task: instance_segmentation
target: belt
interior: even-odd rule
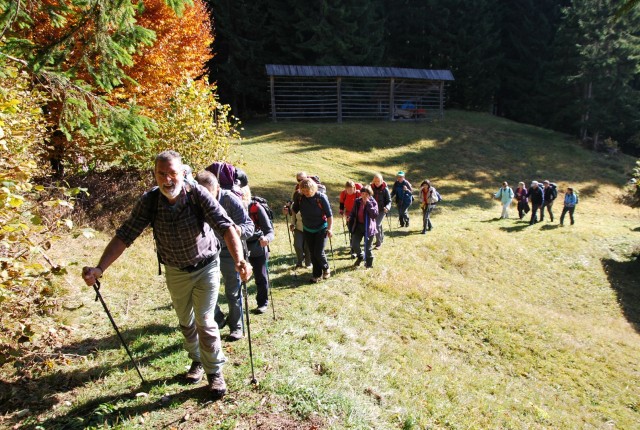
[[[201,269],[207,266],[215,260],[216,256],[214,255],[203,259],[199,262],[193,265],[187,266],[179,269],[179,270],[190,273]]]

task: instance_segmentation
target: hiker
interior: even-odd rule
[[[378,214],[378,205],[376,201],[373,197],[373,192],[370,186],[366,186],[361,189],[361,197],[355,200],[354,204],[348,219],[349,230],[352,235],[352,245],[357,256],[354,266],[359,266],[364,259],[366,268],[371,268],[373,263],[372,244],[376,231],[376,221]],[[364,237],[364,254],[359,244]]]
[[[568,187],[564,197],[564,204],[560,219],[560,225],[564,225],[564,218],[567,212],[569,213],[570,221],[571,225],[574,225],[574,211],[576,206],[578,202],[577,195],[572,187]]]
[[[330,271],[325,252],[326,241],[333,236],[332,229],[332,211],[327,196],[323,193],[318,192],[318,186],[315,181],[310,178],[306,178],[299,183],[299,191],[296,195],[291,208],[294,213],[300,213],[302,217],[304,234],[304,240],[308,243],[311,254],[312,268],[312,274],[311,283],[317,283],[321,278],[326,279],[330,277]]]
[[[421,208],[423,213],[423,228],[420,234],[426,234],[426,232],[431,230],[433,227],[430,216],[438,201],[439,201],[438,194],[434,186],[432,186],[429,180],[425,179],[420,185],[421,204]]]
[[[239,168],[234,166],[230,163],[224,162],[215,162],[204,169],[215,175],[220,188],[234,192],[238,197],[242,197],[242,192],[241,188],[248,185],[248,178],[245,172]]]
[[[509,216],[509,208],[514,197],[514,193],[511,187],[509,187],[508,183],[505,181],[500,189],[495,193],[494,197],[500,200],[502,204],[502,212],[500,218],[503,219],[507,219]]]
[[[405,173],[402,171],[398,171],[396,179],[391,191],[390,197],[395,199],[399,214],[400,227],[409,227],[409,220],[408,209],[413,200],[412,190],[412,186],[405,178]]]
[[[519,218],[521,221],[525,214],[529,212],[530,208],[528,202],[528,192],[524,182],[519,182],[514,194],[517,201],[517,207]]]
[[[231,342],[237,341],[243,338],[242,321],[242,303],[241,282],[233,267],[233,261],[229,249],[221,243],[220,260],[220,272],[224,280],[225,292],[229,308],[229,312],[226,319],[218,304],[216,305],[215,316],[221,330],[227,324],[230,332],[226,339]],[[215,175],[206,170],[197,173],[196,181],[210,192],[240,229],[240,238],[244,241],[253,235],[255,227],[243,205],[242,201],[234,192],[221,188]]]
[[[384,240],[383,225],[383,221],[385,216],[389,211],[391,207],[391,199],[389,190],[387,184],[380,173],[376,173],[370,185],[373,192],[373,196],[377,203],[379,211],[376,220],[376,240],[374,246],[374,251],[381,247]]]
[[[300,182],[308,177],[307,172],[297,172],[296,177],[297,183],[291,200],[283,207],[283,213],[291,216],[291,221],[289,228],[293,235],[293,245],[296,255],[296,263],[295,268],[302,268],[304,262],[304,267],[311,267],[311,257],[308,244],[304,239],[304,233],[301,215],[291,211],[291,203],[296,200]]]
[[[339,199],[340,215],[345,217],[348,219],[354,204],[355,200],[360,196],[360,192],[362,185],[351,180],[346,181],[344,190],[340,194]]]
[[[532,225],[538,222],[537,218],[537,214],[538,210],[542,211],[542,206],[544,202],[544,194],[542,189],[537,181],[532,181],[531,185],[527,192],[528,197],[531,203],[532,209],[532,215],[529,224]],[[542,215],[541,218],[542,221]]]
[[[339,200],[339,213],[342,217],[346,218],[347,224],[349,223],[349,217],[351,213],[355,200],[360,197],[360,190],[362,187],[362,185],[351,180],[346,181],[344,190],[340,193]],[[353,244],[350,244],[350,249],[351,257],[354,258],[356,257]]]
[[[214,231],[224,238],[224,242],[233,260],[234,267],[242,280],[248,280],[252,272],[250,264],[243,259],[240,238],[237,228],[217,201],[203,188],[197,184],[192,187],[185,183],[181,157],[176,151],[164,151],[156,156],[154,173],[158,188],[145,193],[135,204],[129,217],[116,231],[95,267],[84,267],[81,272],[86,285],[93,285],[136,239],[148,225],[152,222],[159,261],[164,262],[166,282],[184,339],[184,344],[192,363],[186,375],[187,383],[198,384],[206,373],[209,382],[208,387],[213,397],[220,398],[226,393],[226,384],[221,370],[226,360],[221,345],[218,327],[214,319],[214,310],[220,286],[218,244]]]
[[[249,215],[255,226],[254,234],[246,240],[249,253],[249,261],[253,269],[257,291],[256,298],[257,306],[256,313],[263,314],[268,310],[268,294],[270,286],[268,280],[268,275],[269,245],[274,239],[274,228],[271,220],[264,205],[251,197],[251,193],[248,187],[243,187],[243,199],[247,207]]]
[[[554,201],[557,197],[557,185],[550,183],[547,179],[543,183],[544,201],[541,207],[540,221],[544,221],[544,209],[546,208],[549,214],[550,222],[553,222],[554,219],[552,209]]]

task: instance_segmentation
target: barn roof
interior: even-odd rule
[[[284,65],[266,64],[267,75],[272,76],[293,76],[316,77],[357,77],[380,78],[399,78],[418,79],[448,81],[453,81],[454,77],[450,70],[413,69],[407,68],[381,67],[353,66],[316,66]]]

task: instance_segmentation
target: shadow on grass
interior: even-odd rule
[[[27,408],[34,412],[50,409],[57,403],[56,394],[69,392],[88,383],[101,378],[106,374],[123,369],[135,370],[118,337],[115,333],[102,339],[90,338],[56,349],[51,353],[84,358],[102,350],[121,349],[121,361],[96,365],[90,369],[82,370],[59,371],[39,377],[29,378],[22,378],[14,382],[8,383],[3,381],[0,387],[0,414],[10,415],[20,410]],[[170,345],[158,350],[154,350],[154,343],[148,338],[158,335],[165,336],[177,332],[177,327],[154,324],[143,327],[120,331],[144,376],[144,365],[151,365],[153,361],[175,353],[182,350],[181,339],[177,339]],[[133,344],[132,339],[145,339],[145,341]],[[105,315],[104,324],[110,325]]]
[[[169,378],[161,378],[151,381],[138,388],[125,393],[101,396],[72,409],[66,414],[48,419],[38,424],[44,428],[82,429],[93,426],[97,428],[109,428],[122,425],[123,421],[155,411],[165,409],[175,409],[187,401],[195,399],[200,407],[207,405],[211,402],[211,396],[206,385],[192,386],[186,384],[185,389],[173,395],[169,398],[159,399],[150,403],[141,403],[136,401],[136,393],[143,391],[148,392],[157,387],[183,383],[183,373]],[[130,402],[131,406],[119,406]],[[171,425],[173,421],[166,424],[165,427]],[[111,405],[118,405],[116,408]]]
[[[510,233],[523,231],[524,230],[531,225],[528,223],[523,222],[516,225],[510,226],[504,226],[500,227],[500,230],[503,231]]]
[[[606,259],[600,260],[612,289],[617,293],[617,300],[625,317],[634,327],[637,332],[640,333],[640,261],[637,257],[626,261],[618,261],[610,259]]]
[[[558,224],[545,224],[539,229],[542,230],[546,231],[549,230],[554,230],[560,228],[560,225]]]

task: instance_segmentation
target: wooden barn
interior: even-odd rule
[[[271,116],[273,121],[288,119],[334,119],[339,122],[350,119],[360,119],[417,120],[444,117],[445,83],[455,80],[450,70],[409,69],[405,68],[350,66],[305,66],[268,64],[265,69],[269,78],[271,101]]]

